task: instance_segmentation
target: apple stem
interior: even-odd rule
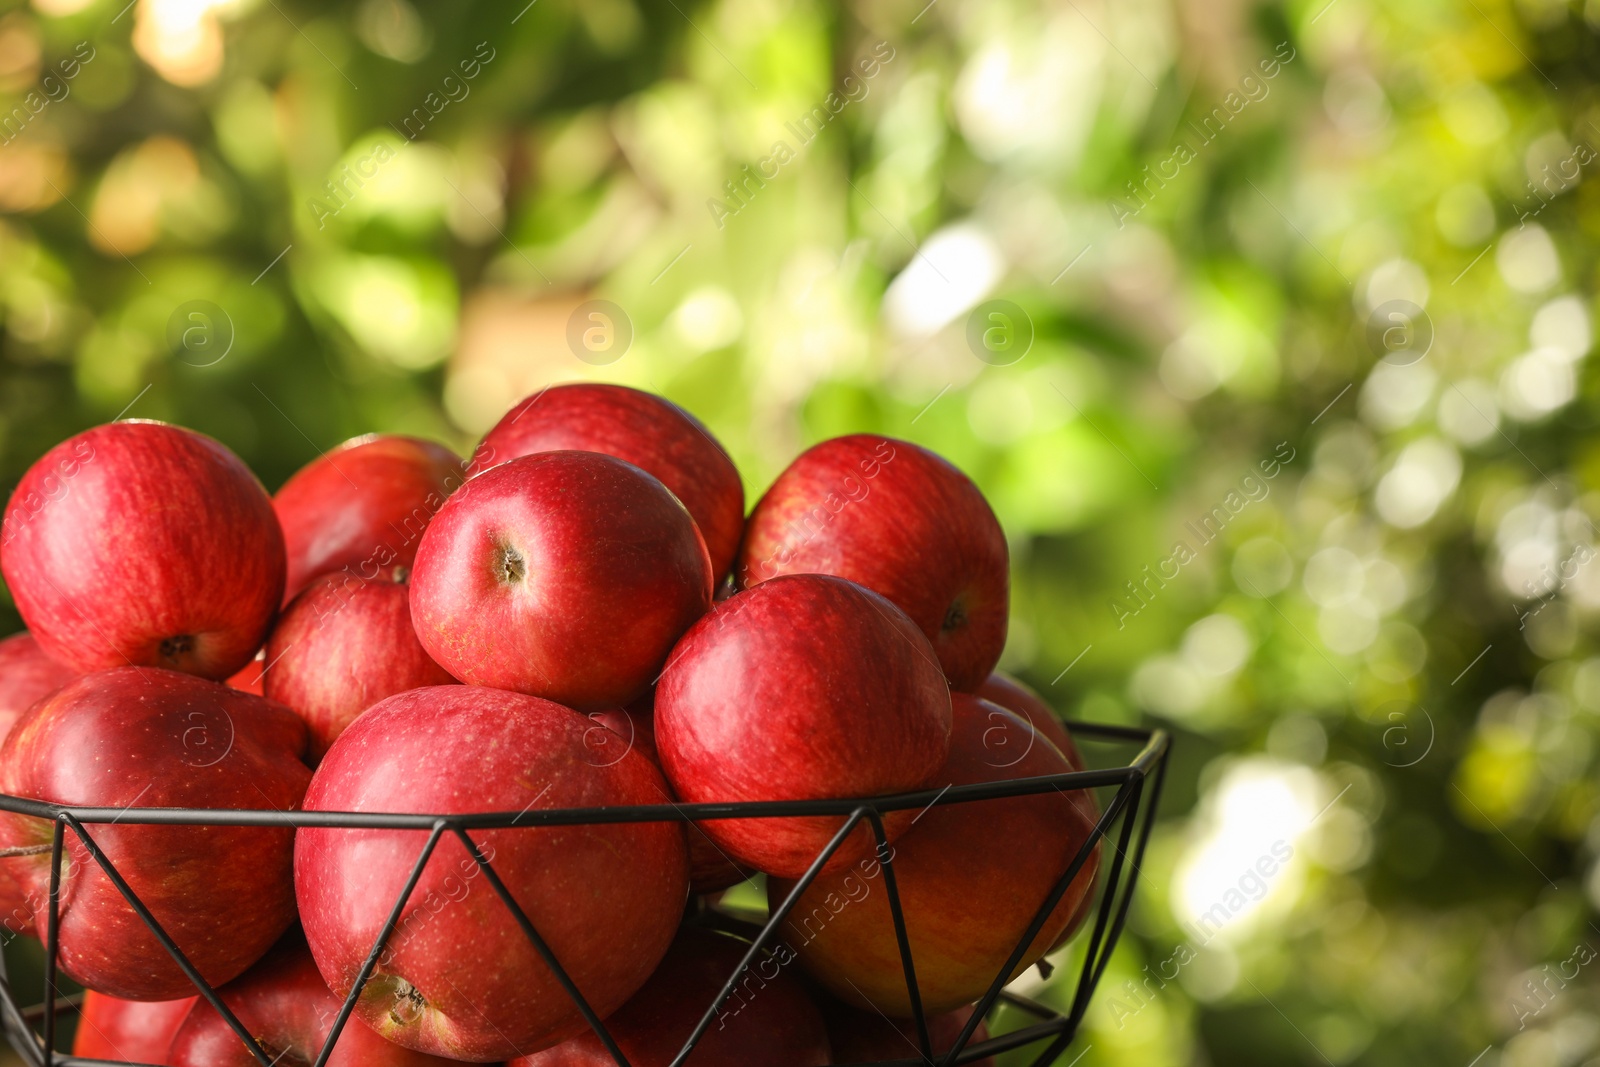
[[[21,846],[6,848],[0,848],[0,858],[7,858],[42,854],[51,852],[53,846],[47,843],[29,846]]]

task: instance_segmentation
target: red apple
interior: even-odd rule
[[[757,957],[686,1059],[684,1067],[818,1067],[832,1063],[824,1018],[799,980],[782,970],[785,958],[763,952]],[[668,1067],[750,947],[747,942],[711,930],[683,928],[656,972],[634,997],[604,1021],[608,1031],[632,1067]],[[616,1062],[592,1030],[553,1048],[512,1061],[507,1067],[612,1067]]]
[[[659,767],[660,759],[654,735],[653,691],[625,708],[592,712],[587,716],[605,730],[589,729],[585,735],[592,759],[609,762],[621,758],[621,753],[631,748],[640,751]],[[732,860],[706,833],[696,822],[683,823],[686,830],[689,851],[691,892],[697,894],[717,893],[749,878],[753,872]]]
[[[1034,736],[1045,738],[1054,744],[1074,771],[1084,770],[1085,764],[1080,752],[1066,727],[1039,694],[1022,682],[997,670],[977,690],[975,695],[990,701],[1011,712],[1028,724],[1033,732],[1026,737],[1016,739],[1021,747],[1034,743]],[[1095,894],[1091,891],[1084,894],[1075,912],[1051,951],[1069,941],[1093,910]],[[1092,825],[1100,819],[1100,811],[1093,790],[1070,790],[1069,795]]]
[[[595,451],[617,457],[655,476],[682,502],[702,532],[716,577],[728,573],[738,547],[744,520],[744,496],[740,475],[724,449],[694,416],[660,396],[622,386],[596,383],[578,383],[549,387],[515,405],[485,437],[472,461],[471,476],[519,456],[555,450]]]
[[[558,451],[521,457],[479,474],[454,494],[425,532],[411,579],[411,610],[418,638],[434,660],[463,682],[521,691],[585,711],[626,704],[648,690],[677,638],[711,606],[712,576],[704,543],[687,511],[658,480],[624,461],[594,452]]]
[[[301,469],[281,487],[272,500],[284,532],[288,563],[285,604],[318,575],[345,570],[357,578],[374,578],[411,565],[424,529],[452,491],[464,481],[466,463],[447,447],[424,439],[393,435],[369,435],[349,440]]]
[[[737,573],[747,588],[780,575],[805,572],[834,574],[859,583],[892,600],[917,624],[932,643],[953,688],[969,692],[989,676],[1004,646],[1008,622],[1008,551],[1001,527],[981,492],[961,471],[931,452],[910,443],[869,435],[853,435],[826,440],[801,455],[782,473],[757,504],[748,521]]]
[[[334,743],[316,773],[304,803],[307,810],[461,813],[664,803],[666,792],[660,774],[643,754],[631,751],[612,764],[594,759],[584,735],[594,724],[573,711],[539,698],[476,686],[439,686],[398,693],[365,712]],[[574,1036],[585,1027],[583,1019],[456,837],[446,833],[428,863],[388,946],[355,1007],[360,1018],[390,1040],[437,1055],[483,1061],[530,1053]],[[473,839],[597,1013],[608,1016],[645,982],[671,941],[687,899],[687,857],[681,828],[673,822],[472,831]],[[296,846],[296,885],[303,925],[322,975],[337,994],[346,995],[414,865],[426,835],[416,831],[310,829],[301,829]]]
[[[23,631],[0,640],[0,739],[29,707],[79,676],[79,672],[50,657],[30,634]]]
[[[829,998],[822,1006],[836,1063],[846,1064],[923,1058],[918,1031],[914,1019],[890,1019],[873,1010],[863,1010],[836,1002]],[[972,1006],[928,1017],[927,1022],[932,1051],[936,1057],[943,1056],[952,1047],[973,1012]],[[988,1039],[987,1026],[980,1020],[965,1047],[970,1047]],[[967,1062],[963,1067],[996,1067],[992,1056]]]
[[[124,667],[81,677],[36,705],[18,722],[0,750],[0,792],[50,802],[96,807],[162,807],[290,810],[298,804],[311,775],[300,759],[307,742],[305,725],[285,707],[204,679],[154,668]],[[86,825],[89,835],[202,975],[214,985],[233,979],[259,958],[295,919],[292,867],[293,829],[272,827],[140,825],[116,822]],[[192,992],[193,986],[72,832],[67,832],[61,890],[60,967],[69,977],[97,991],[135,1000],[171,999]],[[50,859],[48,851],[6,858],[7,870],[20,882],[38,928],[45,927]],[[47,821],[0,813],[0,847],[48,846],[52,830]]]
[[[999,705],[1027,723],[1057,747],[1074,770],[1082,770],[1085,765],[1080,752],[1066,727],[1057,716],[1055,711],[1038,693],[1021,681],[1001,671],[995,671],[974,691],[975,695]]]
[[[676,646],[656,691],[656,739],[666,774],[678,797],[692,803],[861,797],[917,789],[929,783],[943,761],[949,746],[950,700],[946,684],[929,644],[909,619],[884,598],[846,580],[822,575],[794,575],[764,583],[716,606]],[[709,820],[702,827],[731,858],[772,874],[796,878],[809,866],[842,824],[842,816]],[[845,866],[873,847],[870,829],[863,823],[834,856],[827,869]],[[909,823],[914,813],[900,813],[886,820],[890,833]]]
[[[327,988],[299,934],[292,934],[246,973],[219,991],[222,1000],[277,1064],[313,1064],[331,1033],[343,1002]],[[196,1002],[174,1034],[166,1057],[158,1062],[177,1067],[252,1067],[256,1063],[247,1046],[208,1002]],[[328,1067],[445,1067],[452,1061],[411,1050],[387,1041],[354,1017],[348,1019],[328,1060]]]
[[[983,995],[1093,828],[1075,801],[1053,789],[1042,794],[932,806],[894,843],[892,861],[924,1009],[932,1014],[956,1010]],[[798,900],[782,931],[808,971],[834,994],[856,1006],[909,1017],[911,1010],[885,885],[875,860],[853,869],[821,876]],[[939,773],[940,784],[961,785],[1065,773],[1071,768],[1052,744],[1035,744],[1018,760],[1014,754],[1033,733],[1022,720],[994,704],[966,694],[953,695],[954,721],[949,758]],[[1018,965],[1017,974],[1043,955],[1054,943],[1093,884],[1097,851],[1069,886]],[[794,883],[771,880],[768,895],[776,907]]]
[[[282,535],[267,495],[248,468],[222,444],[189,430],[151,421],[126,421],[95,427],[58,445],[27,470],[7,506],[0,566],[25,623],[48,655],[83,673],[128,665],[165,667],[220,680],[242,668],[261,644],[283,590],[285,561]]]
[[[412,627],[407,586],[384,578],[369,580],[338,573],[318,577],[292,602],[273,630],[266,647],[265,695],[294,709],[309,724],[311,739],[310,756],[313,766],[355,717],[382,698],[411,689],[452,683],[454,679],[425,653]]]
[[[90,991],[84,996],[71,1053],[76,1057],[140,1064],[159,1064],[167,1062],[165,1058],[173,1037],[198,998],[194,996],[164,1001],[129,1001]]]

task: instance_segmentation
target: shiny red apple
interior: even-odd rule
[[[291,934],[250,970],[218,991],[223,1001],[277,1065],[303,1065],[314,1063],[331,1033],[343,1002],[327,988],[299,934]],[[155,1061],[175,1067],[253,1067],[257,1062],[243,1041],[208,1002],[196,1002],[174,1034],[166,1058]],[[446,1067],[452,1061],[411,1050],[385,1040],[354,1017],[347,1020],[327,1061],[328,1067]]]
[[[126,421],[95,427],[57,445],[28,469],[6,509],[0,567],[25,623],[48,656],[82,672],[129,665],[165,667],[220,680],[242,668],[260,646],[283,591],[285,561],[283,538],[269,498],[248,468],[223,445],[198,433],[157,422]]]
[[[845,1064],[924,1058],[915,1019],[891,1019],[874,1010],[864,1010],[837,1002],[829,998],[822,1006],[836,1063]],[[939,1058],[952,1047],[972,1014],[972,1006],[926,1018],[932,1052]],[[987,1026],[980,1020],[965,1047],[969,1048],[989,1038]],[[962,1067],[996,1067],[992,1056],[966,1062]]]
[[[584,734],[596,724],[566,708],[532,696],[474,686],[439,686],[398,693],[365,712],[335,742],[316,772],[304,804],[308,810],[433,813],[522,812],[551,808],[663,804],[667,787],[644,754],[630,751],[611,764],[594,759]],[[484,1061],[527,1054],[574,1036],[585,1027],[581,1016],[455,835],[443,836],[355,1009],[360,1018],[390,1040],[437,1055]],[[675,822],[654,822],[471,831],[473,839],[598,1014],[609,1015],[643,984],[669,946],[687,900],[687,859],[682,830]],[[296,885],[303,926],[322,975],[337,994],[346,995],[415,863],[427,834],[415,831],[305,828],[296,842]]]
[[[411,611],[417,635],[432,658],[463,682],[525,692],[585,711],[626,704],[647,692],[677,638],[711,606],[712,574],[704,543],[687,511],[658,480],[624,461],[594,452],[555,451],[516,458],[475,477],[453,495],[425,532],[411,578]]]
[[[887,600],[849,581],[824,575],[792,575],[766,582],[718,605],[675,647],[655,693],[656,740],[663,766],[678,798],[693,803],[862,797],[911,790],[927,785],[941,766],[949,747],[950,696],[930,644],[910,620]],[[703,828],[731,858],[772,874],[796,878],[811,864],[843,822],[840,816],[705,821]],[[831,859],[829,870],[845,865],[871,849],[871,832],[864,823]],[[886,819],[891,834],[910,822],[913,812]]]
[[[23,631],[0,640],[0,739],[26,710],[40,699],[56,691],[81,673],[49,656],[29,633]]]
[[[1084,769],[1084,762],[1075,742],[1053,708],[1032,688],[1005,672],[995,671],[978,687],[973,691],[975,695],[997,704],[1016,715],[1057,747],[1074,770]]]
[[[446,446],[424,439],[395,435],[368,435],[350,440],[314,460],[290,478],[278,491],[272,501],[283,529],[289,564],[283,602],[287,603],[318,575],[340,571],[368,579],[391,575],[395,568],[408,568],[415,556],[422,532],[453,490],[465,480],[466,463]]]
[[[800,981],[784,970],[785,956],[760,953],[684,1061],[684,1067],[818,1067],[832,1063],[824,1018]],[[699,928],[684,928],[645,987],[604,1021],[609,1033],[633,1067],[669,1067],[748,949],[748,943],[725,934]],[[507,1067],[612,1067],[616,1062],[592,1030],[543,1052],[513,1060]]]
[[[983,996],[1093,828],[1078,804],[1056,790],[1033,795],[931,806],[894,844],[892,860],[924,1009],[933,1013],[952,1011]],[[910,1016],[911,1008],[881,868],[869,860],[866,865],[819,877],[802,895],[781,931],[809,973],[845,1002],[897,1016]],[[953,695],[954,724],[948,761],[938,773],[940,786],[1011,780],[1067,772],[1067,761],[1052,744],[1039,743],[1017,756],[1032,731],[1023,721],[996,705],[964,693]],[[1018,974],[1053,946],[1093,883],[1097,851],[1068,887],[1017,966]],[[784,899],[794,883],[771,880],[768,893],[774,905]]]
[[[715,577],[728,573],[737,550],[744,523],[744,499],[741,478],[730,457],[699,420],[663,397],[618,385],[595,383],[576,383],[549,387],[521,401],[486,435],[469,471],[474,475],[517,456],[556,450],[578,450],[605,453],[626,461],[657,477],[684,504],[705,538]]]
[[[1031,731],[1027,736],[1012,739],[1020,750],[1036,742],[1035,738],[1048,739],[1062,753],[1073,771],[1085,769],[1083,757],[1065,725],[1038,693],[1021,681],[997,670],[976,691],[975,695],[990,701],[1011,712],[1028,724]],[[1095,895],[1092,891],[1084,894],[1076,911],[1052,948],[1059,947],[1071,939],[1093,910]],[[1067,792],[1091,824],[1098,821],[1101,813],[1093,791],[1087,788]],[[1003,731],[991,736],[997,738],[1004,735]]]
[[[81,677],[36,705],[18,722],[0,749],[0,792],[78,806],[220,808],[287,811],[298,805],[311,774],[300,759],[306,747],[306,727],[292,712],[270,701],[186,674],[153,668],[124,667]],[[130,820],[87,824],[87,832],[202,975],[215,985],[235,978],[271,946],[295,918],[292,860],[293,829],[276,827],[140,825]],[[73,833],[68,832],[61,890],[60,966],[69,977],[96,991],[137,1000],[173,999],[194,988]],[[4,859],[41,931],[47,907],[50,859],[48,849]],[[51,827],[47,821],[0,813],[0,847],[43,847],[50,843]]]
[[[1009,585],[1008,550],[1000,524],[980,491],[965,474],[935,454],[911,443],[860,433],[824,441],[802,454],[781,474],[758,503],[748,521],[737,572],[747,588],[781,575],[806,572],[834,574],[855,581],[885,596],[906,612],[932,643],[953,688],[970,692],[988,676],[1001,654],[1007,633]]]
[[[341,572],[317,578],[290,604],[269,637],[265,653],[265,695],[297,711],[310,727],[310,759],[313,766],[355,717],[385,697],[417,687],[450,684],[454,679],[423,650],[411,623],[408,586],[385,578],[366,580]]]
[[[194,996],[164,1001],[129,1001],[91,991],[84,995],[72,1046],[72,1054],[76,1057],[140,1064],[163,1064],[172,1038],[198,998]]]

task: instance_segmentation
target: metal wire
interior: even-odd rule
[[[0,957],[0,1029],[31,1067],[113,1067],[110,1061],[72,1057],[56,1052],[57,1014],[79,1006],[56,990],[61,867],[68,828],[183,972],[264,1067],[273,1061],[130,888],[85,827],[112,822],[128,825],[309,827],[428,831],[428,837],[313,1065],[325,1066],[442,836],[456,836],[618,1067],[632,1067],[606,1027],[470,835],[471,830],[832,815],[844,822],[782,902],[753,933],[747,950],[670,1065],[681,1067],[738,985],[822,869],[863,821],[871,827],[886,889],[921,1056],[873,1062],[869,1067],[924,1067],[935,1059],[882,816],[896,811],[1112,786],[1118,789],[1077,854],[1039,906],[1019,942],[976,1006],[956,1041],[939,1058],[940,1067],[950,1067],[1042,1042],[1049,1042],[1034,1063],[1045,1065],[1071,1043],[1124,927],[1161,794],[1171,739],[1161,730],[1067,722],[1076,736],[1143,743],[1140,753],[1124,766],[867,798],[722,804],[669,804],[462,814],[417,814],[162,808],[96,808],[50,803],[0,794],[0,809],[53,822],[44,998],[35,1008],[20,1008]],[[1064,1014],[1004,990],[1022,959],[1102,840],[1114,849],[1069,1013]],[[1001,999],[1042,1020],[976,1044],[970,1043],[979,1023]],[[1119,840],[1113,845],[1110,832],[1121,821]],[[42,1035],[30,1023],[42,1019]]]

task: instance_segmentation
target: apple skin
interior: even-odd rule
[[[930,783],[949,750],[950,695],[931,647],[912,621],[885,599],[853,583],[826,575],[791,575],[765,582],[720,604],[678,642],[656,689],[655,736],[665,773],[677,796],[690,803],[863,797],[918,789]],[[779,877],[799,877],[844,822],[841,816],[708,820],[701,827],[730,858]],[[867,854],[874,842],[864,820],[825,868],[838,869]],[[890,837],[916,816],[906,811],[885,817]]]
[[[630,751],[611,764],[596,760],[584,737],[592,722],[550,701],[502,690],[454,685],[417,689],[391,697],[363,713],[334,743],[316,773],[304,803],[307,810],[459,814],[589,806],[659,804],[666,798],[665,782],[644,754]],[[533,1052],[574,1036],[587,1025],[454,834],[445,834],[431,858],[389,945],[356,1006],[356,1014],[386,1038],[417,1050],[459,1059],[493,1061]],[[473,831],[471,836],[599,1015],[615,1011],[644,983],[670,944],[687,900],[687,858],[682,829],[674,822]],[[296,841],[296,889],[307,940],[324,978],[337,995],[346,995],[419,855],[425,835],[416,831],[305,829]]]
[[[49,656],[83,673],[128,665],[170,668],[215,679],[226,678],[244,666],[260,646],[283,592],[285,561],[282,534],[265,491],[246,466],[223,445],[199,433],[157,422],[133,420],[94,427],[52,448],[25,473],[7,507],[0,567],[27,627]]]
[[[1005,644],[1008,622],[1009,580],[1008,548],[999,523],[981,492],[966,475],[936,454],[911,443],[860,433],[827,440],[804,452],[781,474],[757,504],[748,521],[737,573],[746,589],[780,575],[805,572],[833,574],[856,582],[890,599],[916,623],[932,643],[953,689],[970,692],[991,673]]]
[[[684,1062],[684,1067],[821,1067],[832,1063],[827,1031],[822,1014],[800,981],[782,970],[782,957],[762,952]],[[632,1067],[668,1067],[745,953],[750,944],[726,934],[690,927],[683,929],[651,979],[628,1002],[605,1020],[607,1029]],[[508,1067],[613,1067],[615,1061],[592,1030],[553,1048],[511,1061]]]
[[[366,435],[346,442],[303,467],[280,488],[272,500],[284,533],[288,564],[283,603],[287,603],[318,575],[346,570],[357,578],[375,578],[397,567],[409,569],[424,529],[452,491],[465,481],[466,462],[445,446],[428,440],[398,435]]]
[[[21,715],[40,699],[49,695],[79,676],[80,672],[50,657],[30,634],[23,631],[0,640],[0,740]]]
[[[310,761],[314,767],[341,732],[368,707],[393,694],[420,687],[451,684],[455,679],[424,652],[411,623],[408,587],[387,579],[363,580],[342,572],[317,577],[289,606],[270,635],[266,648],[265,695],[297,711],[310,728]]]
[[[588,713],[588,717],[609,732],[586,731],[585,738],[594,758],[607,762],[620,758],[620,753],[631,747],[646,755],[659,769],[660,757],[654,740],[653,692],[623,708]],[[684,826],[688,843],[690,866],[690,891],[701,895],[719,892],[748,879],[753,872],[739,865],[720,849],[697,823],[687,821]]]
[[[1085,769],[1083,757],[1066,726],[1037,692],[1019,680],[1003,672],[995,671],[974,694],[1010,711],[1036,729],[1038,734],[1053,743],[1066,759],[1071,769],[1077,771]],[[1052,952],[1071,940],[1093,910],[1096,894],[1092,891],[1084,894],[1078,908],[1052,948]],[[1098,822],[1101,812],[1093,790],[1071,790],[1069,795],[1092,824]],[[1096,867],[1100,848],[1098,842],[1096,848]]]
[[[1054,744],[1074,770],[1083,770],[1085,764],[1077,745],[1053,708],[1034,690],[1018,679],[1002,671],[995,671],[978,687],[973,691],[975,695],[999,705],[1037,729],[1038,733]]]
[[[893,866],[925,1012],[944,1013],[972,1003],[985,993],[1056,881],[1064,874],[1093,827],[1078,805],[1059,792],[930,807],[894,844]],[[782,932],[810,974],[848,1004],[897,1016],[912,1015],[886,890],[874,860],[870,872],[847,871],[819,877],[798,900]],[[1025,744],[1034,735],[1027,724],[999,706],[959,692],[953,696],[954,724],[949,759],[938,775],[940,784],[961,785],[1064,773],[1071,768],[1050,743]],[[1018,964],[1017,974],[1041,957],[1054,943],[1093,884],[1098,851],[1075,878]],[[769,881],[769,898],[775,907],[793,887],[793,882]],[[846,901],[835,913],[826,902]]]
[[[921,1057],[920,1039],[914,1019],[889,1020],[876,1011],[866,1011],[828,999],[821,1003],[834,1053],[834,1062],[841,1064],[864,1063]],[[942,1056],[954,1044],[972,1013],[972,1006],[926,1018],[934,1056]],[[988,1039],[987,1026],[980,1020],[967,1044],[968,1048]],[[996,1067],[992,1056],[968,1062],[964,1067]]]
[[[173,1037],[197,1000],[197,996],[165,1001],[129,1001],[91,991],[85,993],[72,1046],[72,1054],[76,1057],[140,1064],[164,1064]]]
[[[328,989],[298,932],[290,934],[249,971],[218,991],[227,1006],[277,1063],[313,1064],[327,1039],[343,1003]],[[197,1000],[176,1030],[162,1063],[175,1067],[253,1067],[256,1062],[246,1046],[209,1003]],[[444,1067],[453,1062],[390,1043],[354,1017],[348,1019],[328,1060],[328,1067]]]
[[[516,404],[483,439],[468,474],[474,476],[497,464],[524,455],[556,450],[594,451],[617,457],[655,476],[683,503],[703,535],[716,577],[727,574],[733,562],[744,526],[744,494],[741,478],[729,455],[698,419],[663,397],[623,386],[598,383],[575,383],[549,387]]]
[[[80,806],[220,808],[287,811],[297,806],[312,775],[300,760],[308,741],[304,724],[287,708],[214,682],[162,669],[122,667],[81,677],[36,705],[18,722],[0,750],[0,793]],[[85,827],[118,871],[207,981],[217,986],[241,974],[295,921],[292,828],[223,826],[195,827],[117,823]],[[166,1000],[186,995],[194,988],[73,834],[67,832],[61,893],[60,966],[69,977],[97,991],[132,1000]],[[41,932],[47,911],[50,858],[48,852],[5,860]],[[0,848],[50,843],[48,822],[0,813]]]
[[[432,658],[462,682],[525,692],[583,711],[623,705],[646,693],[676,640],[711,607],[712,571],[702,538],[684,506],[655,478],[620,459],[592,452],[554,450],[511,460],[475,477],[453,495],[424,533],[411,577],[411,610],[417,636]]]

